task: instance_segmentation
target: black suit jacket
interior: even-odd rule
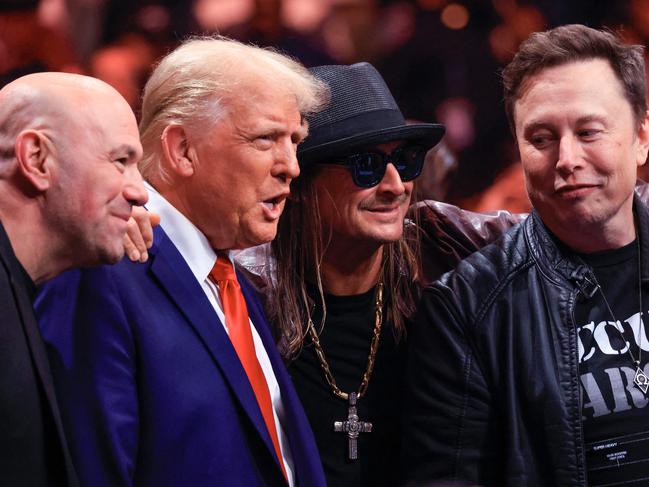
[[[0,485],[9,487],[54,486],[76,486],[77,482],[65,441],[45,349],[34,315],[32,304],[35,286],[15,256],[9,240],[0,221]]]

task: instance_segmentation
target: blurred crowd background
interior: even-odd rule
[[[430,155],[425,173],[419,182],[421,195],[482,211],[499,208],[521,211],[529,209],[517,154],[504,115],[499,73],[529,33],[576,21],[594,27],[605,26],[621,34],[629,43],[649,44],[649,0],[283,0],[0,0],[0,86],[29,72],[52,70],[84,73],[103,79],[117,88],[138,113],[140,92],[154,62],[190,35],[218,33],[240,40],[277,48],[309,66],[370,61],[381,72],[408,120],[445,123],[448,131],[442,146]]]

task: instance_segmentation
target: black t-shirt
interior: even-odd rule
[[[358,460],[348,460],[348,434],[334,431],[334,422],[348,420],[348,402],[335,396],[327,383],[308,334],[303,349],[297,358],[287,366],[312,427],[322,460],[328,485],[337,487],[354,486],[391,486],[398,485],[402,380],[406,354],[404,340],[396,344],[392,324],[383,322],[374,369],[366,394],[356,403],[359,420],[373,423],[372,432],[359,434],[358,442]],[[345,297],[326,295],[327,319],[319,339],[328,363],[339,388],[344,392],[357,392],[366,368],[375,319],[373,289],[364,294]],[[322,313],[320,305],[316,307],[313,320],[318,330]],[[319,303],[315,289],[308,289],[311,296]]]
[[[649,375],[649,339],[639,317],[639,278],[637,241],[619,249],[580,256],[592,268],[615,317],[611,316],[601,292],[597,291],[592,298],[578,302],[574,313],[578,332],[578,349],[582,390],[582,408],[589,486],[630,486],[649,485],[649,420],[648,397],[633,383],[636,368],[627,349],[638,359],[639,343],[642,347],[641,368]],[[643,294],[644,321],[649,323],[646,311],[649,307],[649,295]]]

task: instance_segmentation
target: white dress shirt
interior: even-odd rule
[[[158,213],[162,219],[160,225],[182,256],[202,288],[215,311],[223,327],[228,331],[218,291],[218,286],[208,277],[217,257],[204,234],[150,185],[145,183],[150,198],[146,206],[148,210]],[[252,321],[250,323],[256,355],[268,384],[280,447],[288,479],[289,486],[293,487],[295,483],[294,467],[289,443],[283,427],[285,415],[279,386],[263,343]]]

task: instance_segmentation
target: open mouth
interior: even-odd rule
[[[268,220],[277,220],[281,214],[282,210],[282,204],[286,199],[289,193],[282,193],[276,196],[262,201],[262,206],[264,210],[265,215]]]
[[[279,196],[277,197],[271,198],[262,202],[262,204],[270,210],[272,210],[276,209],[285,198],[286,197]]]

